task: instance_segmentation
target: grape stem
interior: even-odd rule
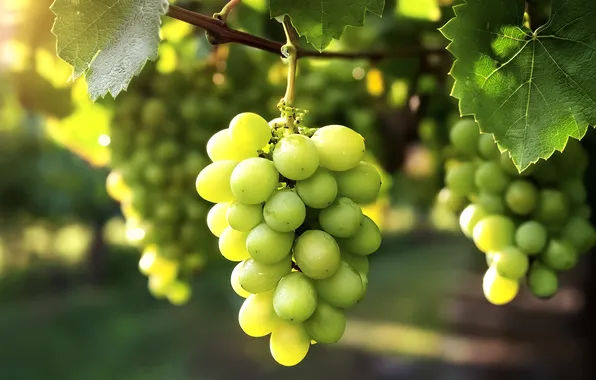
[[[169,17],[179,20],[203,29],[208,33],[209,41],[212,45],[220,45],[230,43],[235,43],[255,48],[264,51],[280,55],[283,44],[279,42],[266,39],[230,28],[226,24],[223,20],[185,9],[175,5],[170,5],[168,12]],[[323,59],[364,59],[374,61],[379,61],[387,59],[398,59],[406,57],[412,57],[432,55],[437,54],[442,55],[448,53],[444,47],[432,48],[415,46],[389,51],[365,51],[343,52],[322,52],[298,48],[296,50],[296,59],[304,58]],[[234,4],[235,6],[239,1]]]
[[[281,50],[282,54],[287,58],[288,68],[287,86],[284,98],[286,106],[292,107],[294,102],[295,94],[295,86],[297,62],[297,46],[295,43],[295,36],[293,27],[290,20],[289,16],[285,15],[283,21],[283,26],[287,41],[285,45],[282,46]],[[289,127],[293,127],[293,124]]]
[[[242,0],[231,0],[226,3],[226,4],[222,9],[220,12],[214,14],[213,17],[220,20],[225,23],[229,14],[241,1]]]

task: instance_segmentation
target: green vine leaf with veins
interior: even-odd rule
[[[139,74],[148,59],[153,60],[157,58],[161,17],[167,12],[168,4],[167,0],[55,0],[51,8],[56,17],[52,31],[57,37],[57,55],[73,67],[72,80],[86,74],[90,96],[94,100],[109,93],[115,97],[126,88],[134,76]]]
[[[556,150],[563,150],[570,136],[579,140],[585,135],[588,125],[596,124],[596,25],[596,0],[553,0],[551,18],[547,23],[533,32],[523,25],[525,0],[468,0],[463,4],[454,7],[456,16],[440,30],[451,42],[447,49],[457,58],[450,73],[456,81],[451,94],[458,99],[461,115],[474,115],[482,132],[492,132],[501,150],[508,150],[518,169],[523,170],[541,158],[547,159]]]

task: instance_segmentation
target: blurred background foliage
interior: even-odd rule
[[[113,164],[112,139],[119,132],[118,113],[127,98],[149,99],[150,94],[168,100],[168,111],[182,115],[188,124],[176,125],[208,136],[224,127],[235,114],[251,110],[272,119],[277,116],[276,104],[286,88],[286,66],[274,55],[241,46],[209,46],[204,33],[178,21],[164,20],[159,60],[149,65],[118,100],[104,99],[95,104],[89,102],[84,81],[69,82],[70,67],[56,57],[49,0],[0,1],[0,342],[0,378],[12,380],[92,379],[172,380],[312,378],[373,379],[488,379],[496,378],[579,379],[588,374],[592,331],[590,323],[592,284],[585,281],[590,264],[571,273],[560,294],[544,303],[523,295],[506,309],[489,306],[480,292],[482,258],[458,232],[456,216],[436,206],[437,194],[442,185],[445,146],[450,126],[459,118],[455,101],[449,97],[451,56],[444,54],[418,54],[381,60],[303,60],[299,63],[297,105],[309,110],[308,125],[343,124],[359,131],[367,140],[369,157],[383,172],[385,188],[379,201],[365,209],[382,227],[386,240],[372,262],[368,297],[349,316],[348,330],[340,345],[316,347],[303,364],[290,370],[279,368],[269,357],[266,341],[243,336],[235,318],[240,302],[229,286],[230,265],[215,252],[212,241],[200,242],[208,264],[192,279],[193,299],[182,309],[152,298],[138,269],[139,249],[126,243],[126,224],[119,204],[106,195],[105,180]],[[387,0],[383,18],[367,17],[366,28],[349,28],[340,42],[334,42],[329,50],[417,50],[443,47],[447,43],[436,29],[452,16],[452,0]],[[232,27],[279,41],[284,37],[280,24],[268,18],[266,0],[244,0],[227,21]],[[178,5],[206,14],[217,12],[224,3],[216,0],[176,1]],[[195,150],[204,154],[206,146],[197,144]],[[185,82],[197,84],[189,91]],[[595,145],[592,136],[584,144]]]

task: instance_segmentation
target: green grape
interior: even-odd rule
[[[221,235],[219,239],[219,250],[223,257],[230,261],[239,262],[248,259],[250,256],[248,250],[247,252],[246,243],[248,234],[245,232],[236,231],[230,227],[226,227]]]
[[[271,333],[275,327],[279,320],[273,309],[273,290],[258,294],[253,294],[247,297],[240,308],[238,318],[239,324],[242,330],[248,335],[252,337],[262,337]]]
[[[537,261],[533,263],[530,269],[527,282],[530,290],[536,297],[543,298],[551,298],[558,290],[559,285],[558,282],[558,278],[555,272],[551,269]]]
[[[225,129],[214,134],[207,142],[207,153],[210,159],[214,162],[224,160],[230,160],[241,161],[245,159],[257,156],[257,149],[251,150],[244,145],[236,144],[231,140],[229,130]]]
[[[186,304],[190,299],[192,295],[192,291],[190,287],[187,283],[179,281],[175,281],[167,287],[166,294],[165,292],[166,297],[171,304],[178,306]]]
[[[502,152],[499,158],[499,163],[501,167],[502,170],[506,173],[512,176],[518,176],[520,175],[519,171],[515,165],[513,161],[508,152]]]
[[[500,193],[504,191],[509,182],[509,177],[503,172],[498,164],[494,162],[483,162],[478,168],[475,173],[474,181],[477,188],[481,191],[492,193]]]
[[[330,277],[316,281],[315,285],[319,295],[323,300],[327,301],[330,305],[341,308],[348,308],[353,306],[361,299],[364,292],[364,286],[360,274],[348,264],[342,261],[334,274]]]
[[[184,164],[186,175],[189,177],[193,177],[202,170],[208,165],[208,161],[204,157],[203,155],[197,152],[187,152],[184,160]]]
[[[368,204],[373,202],[378,196],[382,183],[381,176],[374,166],[365,162],[361,162],[356,166],[349,170],[335,173],[335,177],[338,185],[338,195],[342,197],[346,197],[351,199],[355,202],[361,204]]]
[[[478,144],[478,149],[479,155],[483,158],[487,160],[493,160],[498,159],[501,154],[494,139],[493,133],[483,133],[479,135]]]
[[[505,203],[502,196],[494,194],[486,193],[480,193],[475,203],[485,211],[488,215],[499,214],[505,214]]]
[[[456,194],[448,188],[442,188],[439,192],[437,196],[437,201],[438,205],[442,206],[453,212],[459,212],[465,205],[466,201],[465,197]]]
[[[273,306],[276,313],[280,318],[293,322],[303,322],[309,318],[314,313],[317,303],[317,293],[314,285],[310,279],[301,272],[293,272],[283,277],[276,286],[273,299]]]
[[[320,212],[319,217],[319,222],[323,230],[334,236],[346,238],[352,236],[358,231],[363,219],[363,214],[361,209],[355,202],[348,198],[342,197],[338,197],[334,203]]]
[[[346,171],[356,166],[362,159],[365,153],[365,145],[363,137],[356,132],[344,126],[338,125],[330,125],[318,129],[313,135],[311,139],[314,143],[319,153],[320,165],[325,168],[335,171]]]
[[[289,232],[295,230],[303,224],[306,217],[306,208],[304,203],[296,192],[292,190],[283,190],[275,193],[267,200],[263,209],[263,214],[265,222],[273,229],[280,232]]]
[[[516,296],[519,290],[519,282],[500,276],[494,266],[491,266],[484,275],[483,282],[483,291],[486,299],[491,303],[495,305],[503,305],[512,301]]]
[[[275,361],[281,365],[286,366],[294,366],[301,362],[306,356],[309,350],[311,342],[307,332],[302,323],[281,322],[276,325],[271,334],[270,341],[270,352]]]
[[[227,221],[232,228],[238,231],[248,232],[262,222],[263,218],[263,208],[260,204],[250,205],[235,201],[229,205],[227,212]]]
[[[251,293],[250,293],[241,287],[240,283],[239,278],[244,262],[240,262],[235,266],[233,272],[232,270],[230,281],[232,288],[236,294],[240,296],[240,297],[247,298],[249,297]]]
[[[246,112],[247,113],[241,113],[234,117],[230,123],[229,128],[229,135],[232,141],[238,146],[243,146],[248,149],[256,151],[261,149],[267,145],[271,138],[271,130],[267,121],[258,114]]]
[[[323,279],[332,276],[336,271],[340,264],[340,250],[338,245],[334,238],[325,232],[318,230],[307,230],[296,239],[294,247],[294,258],[303,273],[309,277],[315,279]]]
[[[492,215],[484,218],[477,223],[473,231],[473,239],[475,244],[479,250],[485,253],[498,251],[512,245],[515,230],[515,226],[511,219],[507,217],[499,215]]]
[[[230,180],[232,173],[239,163],[236,161],[225,160],[215,162],[204,168],[199,174],[196,180],[196,189],[199,195],[204,199],[212,203],[222,203],[234,201],[234,196],[230,184]]]
[[[341,260],[346,262],[360,273],[364,275],[368,275],[369,271],[369,265],[370,267],[369,261],[367,256],[358,255],[352,254],[346,251],[341,251]]]
[[[596,244],[596,232],[592,225],[587,220],[577,217],[572,217],[564,228],[561,235],[563,239],[567,240],[575,249],[580,254],[586,252]]]
[[[333,307],[324,301],[320,300],[313,314],[304,324],[309,336],[317,342],[325,344],[335,343],[339,341],[345,332],[347,322],[343,310]]]
[[[368,285],[368,276],[362,273],[359,273],[360,277],[362,282],[363,288],[361,295],[361,296],[358,300],[359,303],[365,296],[367,291]]]
[[[294,232],[278,232],[265,223],[261,223],[250,231],[246,240],[246,248],[253,259],[264,264],[272,264],[284,259],[290,253],[294,239]]]
[[[478,222],[484,218],[489,215],[483,208],[474,204],[470,204],[464,209],[460,215],[459,222],[461,230],[467,238],[472,238],[473,234],[473,230],[475,226]]]
[[[236,199],[243,203],[250,204],[259,204],[264,202],[271,196],[278,185],[279,179],[279,174],[271,161],[258,157],[256,158],[250,158],[239,163],[234,169],[231,175],[230,184],[232,192]]]
[[[289,179],[294,180],[302,180],[308,178],[314,174],[319,166],[319,155],[315,144],[307,137],[303,135],[293,134],[283,138],[277,143],[273,152],[273,163],[280,174]]]
[[[254,294],[273,290],[281,278],[291,272],[292,264],[291,258],[289,255],[282,260],[274,264],[269,265],[260,263],[251,258],[243,262],[243,264],[239,274],[239,282],[242,288],[247,291]]]
[[[207,224],[209,229],[215,237],[220,237],[224,230],[229,226],[226,216],[231,203],[217,203],[212,207],[207,215]]]
[[[343,248],[344,247],[349,252],[356,255],[370,255],[379,249],[382,239],[381,233],[375,222],[369,217],[365,215],[361,222],[360,227],[354,235],[346,239],[339,239]]]
[[[179,214],[179,209],[175,203],[166,202],[162,202],[155,206],[153,219],[156,223],[163,224],[171,223],[175,222],[178,218]]]
[[[474,164],[466,162],[449,168],[446,173],[445,182],[447,187],[455,194],[462,196],[467,196],[475,191],[475,174],[476,168]]]
[[[152,163],[147,165],[144,169],[144,178],[150,185],[161,186],[165,185],[167,181],[167,173],[164,167],[156,163]]]
[[[338,187],[335,177],[326,169],[320,168],[309,178],[296,182],[295,188],[298,194],[306,205],[309,207],[317,209],[322,209],[331,205],[336,198],[338,191]]]
[[[478,126],[475,121],[468,119],[463,119],[454,124],[450,131],[449,138],[451,143],[459,153],[471,156],[475,156],[479,137],[480,134]]]
[[[179,144],[175,141],[169,140],[165,140],[158,144],[155,150],[155,155],[157,159],[163,162],[170,162],[176,159],[181,152]]]
[[[505,200],[508,208],[516,214],[521,215],[528,215],[534,211],[538,202],[538,192],[535,186],[531,182],[524,180],[514,180],[508,187],[505,196]]]
[[[540,258],[544,264],[545,264],[556,271],[565,271],[571,269],[576,266],[578,259],[578,254],[574,247],[568,242],[564,240],[552,239],[551,238],[546,249],[542,254]]]
[[[546,246],[548,238],[548,233],[545,227],[537,221],[531,220],[523,223],[518,227],[515,233],[515,244],[526,253],[530,255],[535,255],[542,251]]]
[[[157,98],[151,98],[146,100],[141,110],[141,124],[153,128],[158,127],[165,122],[167,118],[168,110],[166,105],[161,99]]]
[[[561,190],[564,194],[570,201],[574,205],[581,205],[585,203],[587,199],[587,192],[582,180],[577,178],[575,179],[569,179],[561,184]]]
[[[501,250],[492,252],[490,253],[491,257],[492,266],[494,266],[499,275],[514,280],[518,280],[524,276],[527,272],[529,267],[529,260],[527,255],[519,249],[513,246],[509,246]]]
[[[562,192],[556,190],[544,189],[540,192],[538,204],[535,215],[537,220],[547,225],[548,226],[564,224],[569,216],[569,202]]]

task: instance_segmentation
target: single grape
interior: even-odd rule
[[[542,251],[546,246],[548,237],[548,233],[545,227],[537,221],[532,220],[522,223],[517,229],[515,235],[515,244],[526,253],[530,255],[535,255]]]
[[[323,300],[327,301],[330,305],[341,308],[349,308],[356,304],[362,297],[364,290],[364,286],[360,274],[348,264],[342,261],[334,274],[330,277],[316,281],[315,285],[319,295]]]
[[[570,212],[569,202],[562,192],[556,190],[544,189],[539,193],[539,199],[535,214],[537,220],[548,226],[559,225],[563,225],[569,216]]]
[[[475,244],[479,250],[485,253],[498,251],[512,245],[515,230],[515,226],[511,219],[507,217],[499,215],[492,215],[484,218],[477,223],[473,231],[473,239]]]
[[[530,182],[526,180],[516,180],[511,182],[506,191],[505,196],[505,200],[508,208],[516,214],[521,215],[528,215],[534,211],[538,202],[538,192],[535,186]]]
[[[522,251],[514,246],[510,246],[498,251],[490,252],[491,256],[492,266],[494,266],[499,275],[514,280],[518,280],[524,276],[527,272],[529,267],[529,260],[527,255]]]
[[[455,194],[462,196],[467,196],[475,191],[475,174],[476,168],[473,163],[465,162],[448,168],[445,179],[446,186]]]
[[[230,184],[233,195],[236,199],[243,203],[250,204],[259,204],[264,202],[271,196],[278,185],[279,175],[272,162],[263,158],[258,157],[256,158],[250,158],[241,162],[236,166],[231,174],[230,180]]]
[[[238,161],[225,160],[212,163],[203,169],[199,174],[196,180],[196,189],[199,195],[204,199],[212,203],[224,203],[234,201],[234,195],[230,186],[231,175],[238,164]]]
[[[486,299],[491,303],[495,305],[503,305],[512,301],[516,296],[519,290],[519,282],[500,276],[494,266],[491,266],[484,275],[483,282],[483,291]]]
[[[245,232],[236,231],[230,227],[226,227],[219,239],[219,250],[223,257],[230,261],[239,262],[248,259],[250,256],[248,250],[247,252],[246,243],[248,234]]]
[[[369,261],[367,256],[358,255],[352,254],[344,250],[345,251],[341,251],[341,260],[346,262],[360,273],[368,276],[369,270],[369,265],[370,267]]]
[[[121,174],[117,170],[112,170],[107,177],[106,182],[106,189],[109,196],[116,201],[121,202],[128,200],[132,197],[132,192],[131,190],[124,181]]]
[[[332,276],[336,271],[340,264],[340,250],[338,244],[332,236],[323,231],[317,230],[308,230],[297,238],[294,245],[294,257],[297,264],[305,275],[314,279],[322,279]]]
[[[594,228],[587,220],[577,217],[572,217],[564,228],[561,235],[563,239],[567,240],[575,249],[580,254],[586,252],[596,244],[596,232]]]
[[[473,230],[475,226],[479,221],[488,216],[488,213],[481,207],[474,204],[470,204],[464,209],[460,215],[459,222],[461,230],[467,238],[472,238],[473,234]]]
[[[381,233],[375,222],[369,216],[364,216],[361,222],[360,227],[354,235],[346,239],[339,239],[340,244],[349,252],[358,255],[370,255],[379,249],[382,239]]]
[[[157,98],[151,98],[146,100],[143,106],[142,106],[140,118],[141,118],[141,124],[146,126],[150,128],[155,128],[159,126],[167,120],[168,109],[166,105],[161,99]]]
[[[564,194],[570,201],[574,205],[581,205],[585,203],[587,199],[587,192],[583,182],[581,179],[576,178],[574,179],[569,179],[561,184],[561,190]]]
[[[478,152],[481,157],[487,160],[493,160],[498,159],[501,154],[494,139],[493,133],[483,133],[479,135],[478,144]]]
[[[347,322],[343,310],[334,307],[330,305],[325,301],[319,300],[317,307],[312,315],[304,324],[309,336],[317,342],[322,343],[335,343],[339,341],[345,332]]]
[[[319,168],[311,177],[297,182],[295,188],[298,194],[306,205],[309,207],[317,209],[322,209],[331,205],[336,198],[338,191],[338,186],[335,177],[326,168]]]
[[[165,295],[169,302],[174,305],[179,306],[186,304],[190,299],[192,295],[192,291],[188,283],[179,281],[175,281],[167,287]]]
[[[358,231],[363,218],[363,214],[361,209],[355,202],[348,198],[344,197],[338,197],[334,203],[320,212],[318,221],[323,229],[324,230],[333,236],[346,238],[352,236]]]
[[[240,308],[238,318],[239,324],[242,330],[248,335],[252,337],[262,337],[271,333],[275,327],[279,320],[273,309],[273,290],[258,294],[253,294],[247,297]]]
[[[245,159],[257,156],[257,149],[252,150],[246,147],[246,145],[236,144],[232,141],[228,128],[215,133],[208,141],[206,149],[209,157],[213,162],[224,160],[230,160],[241,161]]]
[[[246,241],[246,248],[253,259],[264,264],[272,264],[284,259],[290,253],[294,239],[294,232],[279,232],[272,229],[267,223],[261,223],[251,230],[248,234]]]
[[[289,232],[295,230],[303,224],[306,217],[306,208],[304,203],[296,192],[292,190],[283,190],[275,193],[267,200],[263,209],[263,214],[265,222],[273,229],[280,232]]]
[[[380,174],[374,166],[365,162],[361,162],[356,166],[349,170],[335,173],[335,177],[338,185],[338,195],[344,197],[350,198],[355,202],[361,204],[368,204],[373,202],[377,197],[381,188],[382,182]]]
[[[263,211],[261,204],[250,205],[242,203],[238,201],[235,201],[230,204],[226,214],[227,221],[232,228],[238,231],[248,232],[262,222],[263,218]]]
[[[226,216],[231,203],[217,203],[212,207],[207,215],[207,224],[209,229],[215,237],[220,237],[224,230],[229,226]]]
[[[540,257],[543,263],[556,271],[566,271],[576,266],[578,259],[578,254],[574,247],[566,240],[552,239],[549,242],[547,247]]]
[[[276,362],[284,366],[294,366],[301,362],[306,356],[310,347],[310,338],[302,323],[280,322],[274,328],[271,334],[270,341],[270,351],[272,356]]]
[[[239,278],[244,262],[239,262],[234,268],[234,269],[231,274],[230,281],[232,287],[235,293],[240,296],[244,298],[245,298],[249,297],[251,293],[250,293],[241,287],[240,283]]]
[[[466,201],[465,197],[456,194],[448,188],[442,188],[439,192],[437,196],[437,201],[438,205],[442,206],[453,212],[459,212],[465,205]]]
[[[247,113],[240,113],[231,120],[229,127],[229,135],[234,144],[239,146],[243,146],[248,149],[256,151],[268,144],[271,137],[271,130],[267,121],[258,114],[246,112]]]
[[[180,146],[177,141],[167,140],[163,140],[165,141],[160,142],[155,149],[155,155],[158,160],[167,163],[172,161],[176,159],[181,152]]]
[[[557,291],[559,286],[558,281],[558,277],[554,271],[538,261],[535,261],[530,269],[528,277],[528,287],[535,296],[541,298],[551,298]]]
[[[494,194],[488,193],[480,193],[475,203],[485,211],[488,215],[499,214],[505,214],[505,203],[502,196]]]
[[[309,318],[314,313],[317,303],[317,293],[313,282],[301,272],[293,272],[283,277],[276,286],[273,299],[273,306],[276,313],[280,318],[293,322],[303,322]]]
[[[510,179],[501,169],[498,163],[489,161],[481,164],[475,172],[474,182],[476,187],[481,191],[492,193],[500,193],[504,191],[508,184]]]
[[[291,272],[292,266],[292,261],[289,255],[282,260],[274,264],[269,265],[260,263],[251,258],[243,262],[243,264],[239,274],[239,282],[242,288],[247,291],[254,294],[268,291],[274,289],[278,282],[286,275]]]
[[[177,277],[179,268],[176,262],[162,257],[158,254],[156,246],[150,245],[145,248],[139,262],[139,269],[141,273],[147,276],[153,275],[159,277],[164,278],[171,281]]]
[[[475,156],[479,137],[480,134],[478,126],[474,120],[470,119],[461,119],[451,129],[449,133],[449,138],[451,143],[459,153],[470,156]]]
[[[317,148],[310,138],[303,135],[293,134],[283,138],[277,143],[273,152],[273,162],[277,170],[285,177],[292,180],[302,180],[308,178],[314,174],[319,166],[319,156]]]
[[[319,153],[320,165],[325,168],[335,171],[343,171],[348,170],[356,166],[362,159],[365,153],[365,145],[363,137],[356,132],[344,126],[336,125],[330,125],[318,129],[313,135],[311,139],[314,143]]]
[[[162,186],[166,184],[168,178],[166,169],[159,164],[155,163],[150,163],[145,167],[143,172],[144,178],[150,185],[157,186]]]

